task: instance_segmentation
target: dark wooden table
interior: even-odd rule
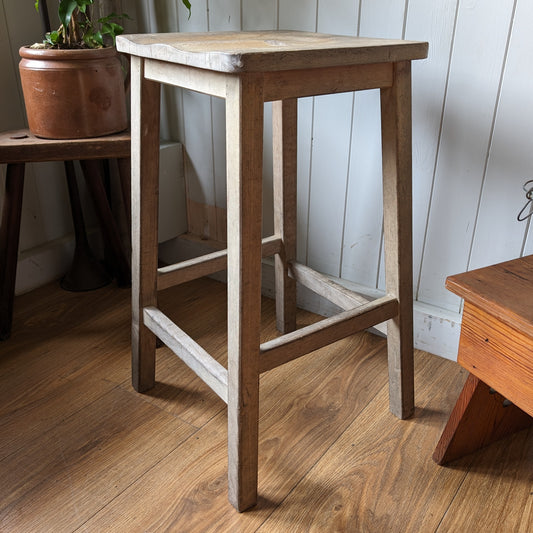
[[[126,132],[97,138],[66,140],[41,139],[34,136],[27,129],[0,133],[0,164],[7,164],[5,192],[0,229],[0,341],[10,337],[11,330],[22,205],[25,163],[30,163],[50,161],[65,161],[69,188],[75,187],[72,161],[79,160],[81,164],[87,185],[92,197],[105,240],[111,253],[119,285],[130,284],[130,269],[118,229],[109,205],[99,165],[97,160],[118,159],[123,190],[126,201],[129,196],[129,178],[130,134]]]

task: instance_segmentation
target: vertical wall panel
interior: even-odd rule
[[[183,90],[183,105],[184,139],[186,156],[185,160],[188,200],[201,205],[215,206],[216,201],[215,196],[211,101],[211,97],[191,91]],[[193,7],[191,17],[180,15],[179,26],[180,31],[208,31],[207,5],[206,0],[198,0],[192,3]],[[193,216],[195,220],[194,225],[197,231],[204,235],[209,236],[216,233],[216,220],[211,216],[211,212],[207,210],[194,211]],[[180,14],[187,11],[180,5]],[[192,211],[189,204],[189,217]],[[202,216],[202,220],[197,220],[198,216]]]
[[[242,30],[277,29],[277,14],[278,0],[242,0]]]
[[[470,1],[460,3],[441,139],[419,289],[419,300],[453,310],[459,309],[459,299],[444,289],[445,276],[463,271],[467,268],[479,198],[487,154],[513,5],[513,0],[492,1],[490,9],[485,2]]]
[[[307,256],[308,213],[309,201],[309,187],[313,122],[314,98],[303,98],[298,100],[298,148],[297,209],[297,260],[305,263]],[[315,31],[317,26],[317,0],[295,0],[291,2],[279,2],[279,29],[288,29],[304,31]]]
[[[375,287],[379,269],[382,232],[382,174],[381,151],[381,120],[379,90],[356,92],[355,99],[349,181],[347,195],[347,208],[344,232],[342,269],[342,277],[366,286]],[[405,2],[394,0],[363,0],[361,5],[360,24],[360,35],[370,37],[401,38],[404,21],[404,12]]]
[[[358,22],[358,6],[359,2],[352,0],[318,0],[318,31],[326,33],[330,33],[346,35],[356,35]]]
[[[533,154],[531,138],[533,140],[533,121],[524,118],[533,116],[533,71],[524,61],[524,57],[533,57],[533,34],[531,26],[533,19],[533,3],[528,0],[518,0],[510,42],[495,125],[492,145],[480,205],[469,268],[471,269],[518,257],[521,252],[526,227],[526,223],[517,221],[516,216],[525,202],[525,198],[522,186],[525,181],[533,178]]]
[[[424,241],[435,168],[442,117],[455,18],[458,0],[445,0],[433,4],[431,9],[427,9],[427,0],[410,0],[406,24],[405,39],[429,41],[429,54],[426,60],[412,62],[412,112],[413,134],[413,252],[414,286],[418,286]]]
[[[281,0],[279,2],[279,29],[307,31],[315,31],[317,20],[317,0],[293,0],[289,2]]]
[[[235,31],[241,29],[241,0],[208,0],[209,18],[209,31]]]
[[[336,95],[328,95],[315,98],[311,168],[307,264],[324,273],[336,276],[340,276],[340,268],[344,214],[346,202],[346,186],[348,171],[352,122],[353,96],[352,92]],[[336,9],[329,9],[329,4],[319,0],[318,9],[319,15],[317,27],[319,32],[332,33],[349,33],[355,35],[358,5],[351,0],[336,0]]]
[[[213,136],[214,172],[215,203],[216,207],[226,208],[226,168],[225,135],[225,104],[224,100],[216,98],[211,98],[212,112]],[[241,4],[240,0],[208,0],[209,14],[209,31],[237,31],[241,29]]]
[[[340,258],[345,201],[350,142],[351,119],[353,96],[350,92],[340,95],[315,97],[315,103],[310,188],[308,242],[307,263],[318,271],[335,276],[339,276]]]

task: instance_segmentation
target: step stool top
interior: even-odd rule
[[[533,255],[523,257],[448,277],[446,281],[446,288],[487,313],[499,319],[504,323],[533,338]]]
[[[122,35],[117,37],[116,43],[118,51],[137,56],[227,73],[256,72],[315,68],[344,65],[376,63],[421,59],[427,57],[428,43],[424,42],[356,37],[296,31],[255,31],[249,32],[167,33]]]

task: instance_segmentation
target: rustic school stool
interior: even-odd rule
[[[67,180],[71,201],[77,198],[77,194],[71,194],[76,186],[73,161],[80,160],[88,188],[94,201],[96,212],[111,254],[119,285],[130,285],[130,269],[124,249],[108,203],[100,172],[94,160],[118,158],[123,190],[128,189],[129,198],[129,176],[130,134],[127,132],[96,138],[68,140],[58,140],[37,138],[26,129],[0,133],[0,164],[7,164],[5,191],[0,229],[0,341],[9,338],[11,331],[22,204],[25,164],[29,163],[51,161],[64,161],[67,174]],[[80,229],[74,216],[75,228],[77,239]],[[71,206],[75,216],[75,206]]]
[[[445,464],[468,454],[505,436],[527,427],[533,423],[533,255],[449,277],[446,282],[446,288],[465,299],[458,356],[458,363],[469,371],[469,375],[433,455],[433,459],[439,464]]]
[[[427,43],[348,37],[289,31],[194,33],[119,36],[116,43],[119,51],[131,54],[132,136],[133,333],[132,337],[133,385],[140,392],[154,386],[156,336],[171,348],[228,404],[228,466],[230,502],[241,512],[257,502],[258,411],[259,374],[372,325],[388,320],[388,337],[391,411],[401,419],[413,414],[413,362],[412,293],[410,61],[427,57]],[[297,97],[381,88],[383,142],[385,235],[387,295],[370,303],[295,261],[296,213],[296,155]],[[227,167],[227,250],[157,270],[157,195],[160,83],[171,84],[226,99]],[[228,267],[228,369],[224,368],[157,308],[157,291]],[[261,241],[263,103],[273,100],[275,234]],[[339,315],[295,331],[295,279],[346,309]],[[277,324],[283,336],[260,345],[261,257],[275,255]]]

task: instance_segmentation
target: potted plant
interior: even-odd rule
[[[95,4],[100,0],[58,0],[58,14],[61,25],[57,30],[46,33],[43,43],[22,47],[19,52],[21,57],[19,68],[29,127],[36,136],[57,139],[83,138],[101,136],[125,130],[128,124],[126,106],[123,68],[114,45],[115,36],[123,32],[120,21],[128,15],[112,13],[97,18],[93,15]],[[183,4],[190,10],[190,0],[182,0]],[[35,0],[35,7],[39,10],[39,0]]]

